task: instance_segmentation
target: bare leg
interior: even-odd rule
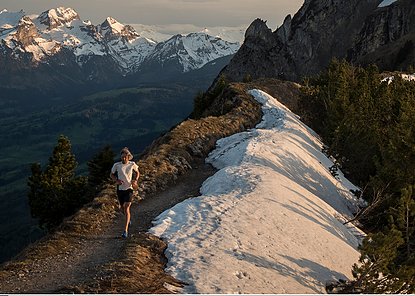
[[[125,228],[125,232],[128,232],[128,227],[130,220],[130,210],[131,202],[126,202],[123,204],[122,211],[124,215]]]

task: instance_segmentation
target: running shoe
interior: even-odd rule
[[[122,235],[122,237],[126,238],[128,235],[128,234],[125,230]]]

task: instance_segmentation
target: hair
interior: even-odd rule
[[[125,147],[120,151],[120,155],[124,154],[123,153],[127,154],[128,158],[128,160],[132,160],[133,159],[133,155],[132,154],[127,147]]]

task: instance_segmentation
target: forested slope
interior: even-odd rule
[[[334,175],[340,168],[347,178],[362,188],[362,192],[358,192],[368,203],[368,207],[357,213],[356,219],[362,224],[366,232],[370,234],[365,240],[362,247],[361,267],[354,266],[356,280],[345,291],[349,292],[358,287],[363,293],[414,293],[415,271],[413,267],[415,262],[415,198],[413,191],[415,179],[415,84],[413,80],[404,79],[398,73],[391,79],[383,79],[388,73],[381,74],[375,64],[364,69],[352,66],[345,62],[334,60],[323,74],[304,79],[299,103],[303,119],[307,124],[320,134],[327,147],[326,153],[334,157],[337,163],[331,168]],[[413,73],[412,66],[408,72]]]

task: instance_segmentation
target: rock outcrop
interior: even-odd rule
[[[415,28],[415,2],[408,0],[398,0],[387,6],[380,5],[383,0],[350,0],[346,1],[336,0],[306,0],[303,5],[293,18],[289,15],[285,19],[281,27],[273,32],[267,27],[265,22],[259,19],[255,20],[246,31],[245,40],[243,45],[228,65],[221,72],[218,76],[225,75],[228,81],[240,81],[249,74],[253,79],[266,77],[279,78],[300,83],[303,77],[315,75],[324,70],[333,58],[340,60],[345,59],[351,63],[358,63],[363,66],[382,60],[381,70],[394,70],[405,69],[415,61],[410,54],[414,51],[411,45]],[[406,45],[405,57],[398,57],[399,50],[393,53],[381,50],[386,46],[397,48],[402,48]]]

